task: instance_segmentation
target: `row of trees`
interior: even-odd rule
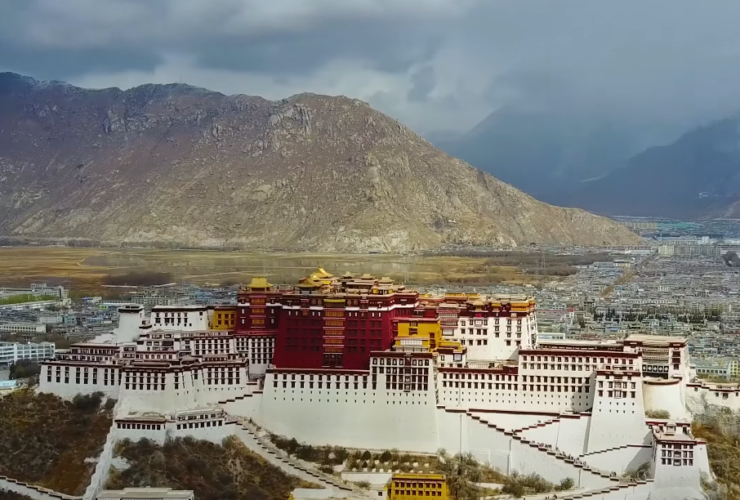
[[[471,453],[450,455],[444,450],[439,450],[437,457],[415,457],[397,450],[387,450],[381,453],[374,453],[358,450],[351,453],[344,448],[327,446],[317,447],[298,442],[295,438],[286,438],[271,434],[271,441],[279,448],[298,458],[321,464],[320,470],[332,474],[334,465],[344,464],[349,468],[373,468],[376,461],[383,465],[388,464],[401,470],[410,470],[412,462],[425,460],[430,463],[432,469],[445,475],[450,496],[454,500],[476,500],[491,493],[480,487],[480,483],[491,482],[502,483],[503,487],[501,492],[518,498],[528,495],[557,491],[571,490],[575,485],[573,478],[565,478],[558,484],[550,483],[537,474],[524,475],[516,473],[507,476],[480,464]]]
[[[483,466],[469,453],[450,456],[444,450],[440,450],[439,454],[441,461],[441,472],[445,475],[450,496],[455,500],[477,500],[486,494],[478,484],[484,482],[485,471]],[[508,476],[502,476],[498,480],[504,482],[500,492],[518,498],[522,498],[528,495],[540,494],[555,491],[566,491],[572,489],[575,485],[575,481],[571,478],[565,478],[558,484],[553,484],[535,473],[526,475],[515,472]]]
[[[659,314],[640,311],[618,311],[611,308],[603,313],[596,313],[594,309],[591,311],[596,321],[615,321],[619,322],[624,321],[632,322],[637,321],[642,321],[646,319],[652,319],[667,320],[674,319],[685,322],[695,324],[703,324],[707,321],[717,322],[721,321],[721,310],[717,309],[713,309],[703,312],[686,312],[670,315],[665,313]]]

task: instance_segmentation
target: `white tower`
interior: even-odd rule
[[[118,326],[114,331],[116,343],[126,343],[134,341],[137,337],[139,332],[139,328],[146,320],[143,306],[136,304],[128,304],[119,308],[119,319]]]

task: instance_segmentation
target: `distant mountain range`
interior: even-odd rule
[[[511,106],[499,109],[470,131],[456,138],[442,138],[435,143],[443,149],[540,199],[559,205],[578,207],[603,215],[659,216],[686,219],[740,216],[740,117],[727,118],[687,132],[672,143],[664,146],[645,148],[646,137],[668,137],[668,127],[627,124],[586,114],[532,110]]]
[[[457,138],[435,140],[430,138],[438,146],[450,154],[486,171],[535,197],[553,203],[562,203],[564,193],[570,192],[576,183],[604,175],[622,164],[642,147],[638,132],[631,127],[590,114],[556,109],[528,109],[522,105],[503,106],[494,112],[470,131]]]
[[[738,217],[740,212],[740,121],[737,116],[715,122],[688,132],[670,145],[650,148],[629,160],[623,167],[615,169],[602,178],[584,184],[567,199],[568,205],[580,207],[604,214],[617,215],[659,216],[683,219],[692,219],[712,217]]]
[[[303,93],[277,102],[246,95],[229,96],[185,85],[144,85],[125,91],[119,89],[87,90],[58,82],[44,83],[17,74],[0,73],[0,235],[43,238],[84,238],[104,242],[140,242],[208,247],[235,246],[252,249],[310,250],[332,252],[400,252],[438,248],[445,245],[526,245],[533,243],[601,245],[637,243],[641,239],[620,225],[585,211],[549,206],[437,149],[403,125],[358,100]]]

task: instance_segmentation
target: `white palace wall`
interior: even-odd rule
[[[584,455],[579,458],[590,465],[599,469],[613,471],[622,474],[631,470],[635,470],[640,466],[647,462],[651,462],[652,458],[652,446],[648,445],[627,445],[612,450]]]
[[[694,465],[701,471],[699,472],[712,477],[711,469],[709,463],[706,443],[697,444],[694,448]]]
[[[404,450],[434,453],[437,449],[438,438],[434,412],[436,406],[433,390],[423,391],[373,390],[369,389],[342,389],[274,388],[272,381],[274,374],[268,373],[261,400],[261,406],[256,421],[274,433],[289,436],[299,436],[306,444],[319,445],[329,444],[355,448],[388,449],[396,448]]]
[[[589,436],[586,450],[588,454],[598,451],[608,450],[630,444],[644,444],[650,441],[650,431],[645,422],[645,415],[643,405],[642,385],[639,379],[635,380],[634,390],[631,385],[632,381],[624,375],[609,374],[597,376],[597,394],[594,399]],[[612,384],[615,384],[616,389],[612,389]],[[622,396],[616,397],[621,392]],[[625,386],[623,390],[621,384]]]
[[[161,445],[168,439],[173,439],[190,436],[195,439],[208,441],[219,444],[227,437],[236,434],[237,422],[226,422],[222,425],[213,427],[177,429],[175,424],[169,422],[161,425],[156,429],[133,429],[117,428],[113,429],[110,435],[114,437],[115,441],[126,439],[137,441],[143,438],[149,439],[156,442]]]
[[[62,376],[59,383],[56,382],[55,369],[55,365],[42,364],[39,379],[40,392],[50,393],[54,394],[62,398],[71,399],[78,394],[87,395],[97,392],[101,392],[107,397],[113,399],[119,399],[119,387],[117,383],[117,378],[111,377],[111,381],[107,384],[105,382],[104,369],[114,370],[110,373],[118,373],[118,368],[112,365],[108,366],[100,365],[100,368],[88,368],[91,370],[97,370],[95,377],[91,371],[89,373],[88,383],[84,384],[64,383],[64,371],[65,367],[61,367]],[[69,366],[70,380],[75,377],[75,366]],[[52,374],[49,382],[48,374]]]
[[[591,415],[567,415],[561,415],[558,425],[557,441],[555,447],[572,456],[580,456],[586,451],[591,425]]]
[[[520,432],[519,435],[533,441],[550,445],[557,448],[558,435],[560,429],[559,425],[560,421],[557,419],[550,419],[548,420],[530,427],[525,430]]]
[[[507,471],[510,467],[511,441],[511,436],[490,426],[484,422],[477,420],[466,414],[460,413],[456,415],[447,412],[441,411],[457,417],[459,426],[460,418],[463,419],[464,430],[467,438],[465,445],[467,450],[481,463],[488,463],[493,467],[501,471]],[[441,416],[441,412],[438,412],[438,416]]]
[[[670,414],[670,418],[681,420],[691,418],[686,409],[684,394],[681,390],[681,381],[678,379],[656,381],[646,380],[643,383],[644,405],[646,411],[665,410]]]
[[[556,417],[553,416],[545,416],[538,414],[521,413],[511,412],[490,412],[480,411],[472,408],[471,413],[477,416],[482,420],[491,423],[504,430],[509,431],[517,430],[537,424],[541,422],[545,422]]]
[[[687,385],[686,392],[686,405],[689,411],[693,414],[700,414],[704,412],[704,405],[716,406],[730,409],[734,411],[740,411],[740,388],[720,385],[691,383]]]

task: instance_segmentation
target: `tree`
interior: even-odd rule
[[[556,487],[556,490],[561,491],[565,491],[570,490],[575,486],[575,482],[572,478],[568,477],[561,480],[560,484]]]
[[[479,489],[477,485],[481,480],[482,473],[480,464],[476,460],[471,453],[462,454],[458,454],[453,457],[448,456],[443,453],[441,457],[441,468],[446,477],[447,484],[451,497],[455,500],[476,500],[480,495]]]
[[[31,360],[19,360],[11,365],[9,371],[9,379],[24,379],[33,377],[37,377],[40,373],[40,366]]]
[[[670,419],[670,414],[668,411],[664,410],[646,410],[645,413],[646,417],[650,418],[659,419]]]
[[[644,480],[648,478],[650,473],[650,467],[651,467],[649,462],[645,462],[636,469],[632,470],[628,470],[623,476],[623,477],[634,480]]]

